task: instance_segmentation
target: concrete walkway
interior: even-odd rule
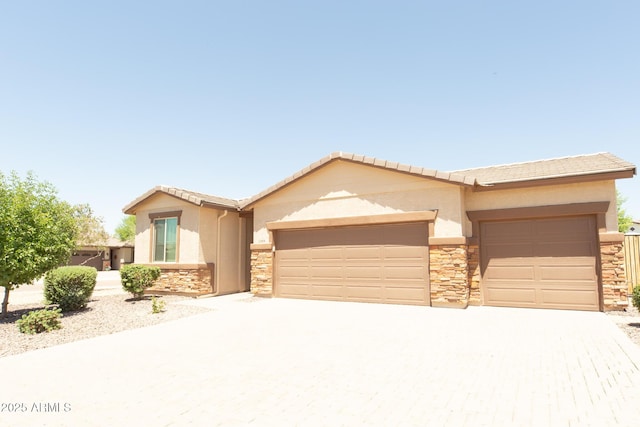
[[[0,425],[23,426],[43,425],[90,426],[138,425],[305,426],[396,426],[638,426],[637,402],[640,397],[640,350],[603,313],[473,307],[463,310],[402,306],[252,298],[244,294],[190,301],[191,304],[214,306],[211,312],[147,328],[92,339],[0,359],[0,403],[19,405],[25,412],[0,412]],[[46,407],[54,412],[37,412]]]

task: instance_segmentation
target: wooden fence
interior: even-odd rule
[[[640,235],[625,235],[624,242],[625,269],[629,293],[631,293],[634,286],[640,285]]]

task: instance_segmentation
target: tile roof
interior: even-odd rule
[[[636,174],[636,166],[609,153],[600,153],[502,165],[446,172],[403,164],[351,153],[335,152],[315,162],[250,198],[239,200],[234,200],[167,186],[157,186],[142,195],[123,208],[123,212],[130,214],[134,213],[137,206],[148,198],[157,193],[167,194],[200,206],[205,205],[237,210],[244,209],[256,202],[333,161],[341,160],[451,183],[481,189],[503,184],[515,184],[559,178],[567,178],[592,177],[597,175],[623,173],[622,177],[629,177]]]
[[[157,193],[163,193],[183,200],[193,204],[201,206],[205,205],[216,206],[224,208],[237,209],[239,208],[239,203],[237,200],[229,199],[197,192],[172,187],[162,186],[157,186],[140,196],[123,208],[123,212],[129,214],[134,213],[137,206],[148,198]]]
[[[574,156],[527,162],[453,171],[452,173],[465,175],[474,179],[481,186],[493,185],[503,183],[514,183],[528,181],[601,174],[605,173],[628,172],[635,174],[635,165],[625,161],[609,153],[597,153],[595,154]]]

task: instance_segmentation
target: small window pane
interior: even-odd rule
[[[176,262],[177,236],[177,218],[167,218],[166,221],[166,226],[165,257],[165,261],[170,262]]]
[[[163,262],[165,255],[165,219],[154,220],[154,234],[155,238],[154,257],[154,261],[159,262]]]

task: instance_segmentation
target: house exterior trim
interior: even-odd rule
[[[315,219],[311,220],[281,221],[267,222],[266,226],[269,231],[296,229],[332,227],[362,225],[370,225],[400,223],[413,222],[426,222],[435,220],[438,211],[419,211],[415,212],[375,215],[344,217]]]

